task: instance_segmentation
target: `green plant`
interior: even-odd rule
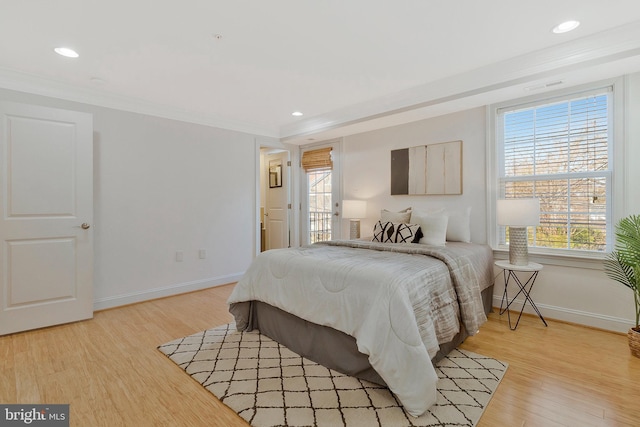
[[[635,306],[635,329],[640,329],[640,215],[631,215],[620,220],[615,228],[616,243],[612,252],[607,255],[604,262],[604,269],[607,276],[629,288],[633,291]]]

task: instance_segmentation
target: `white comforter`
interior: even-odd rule
[[[437,376],[430,359],[438,348],[437,323],[443,315],[436,313],[434,318],[417,313],[436,301],[450,312],[443,316],[459,318],[458,308],[463,309],[461,315],[469,333],[474,334],[485,319],[480,296],[480,284],[473,263],[447,254],[444,258],[445,263],[423,254],[415,254],[415,245],[406,245],[408,253],[399,253],[404,245],[393,245],[393,252],[389,251],[390,245],[347,242],[331,242],[299,248],[267,251],[258,256],[235,288],[228,300],[229,304],[254,300],[262,301],[309,321],[336,329],[354,337],[360,352],[368,355],[370,363],[401,402],[408,413],[415,416],[423,414],[436,400],[436,388]],[[448,334],[456,334],[457,327],[444,327]],[[426,293],[416,293],[417,289],[431,289]],[[427,318],[419,326],[416,317]],[[447,304],[446,299],[453,299],[453,304]]]

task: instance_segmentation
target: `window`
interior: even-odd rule
[[[613,89],[609,87],[602,89],[560,98],[499,108],[496,117],[496,127],[498,159],[498,198],[539,198],[541,210],[539,227],[529,227],[529,247],[580,251],[605,252],[611,239],[612,174],[613,132],[612,106]],[[503,226],[498,232],[499,244],[506,244],[506,234]]]
[[[308,226],[309,236],[309,243],[314,243],[320,241],[326,241],[331,240],[332,234],[332,193],[331,189],[332,175],[332,170],[328,169],[324,170],[316,170],[307,172],[308,186],[308,190],[309,222]]]

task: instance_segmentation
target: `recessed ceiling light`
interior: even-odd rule
[[[565,33],[573,30],[577,28],[580,24],[580,22],[575,20],[570,20],[565,22],[564,22],[554,27],[552,31],[557,34]]]
[[[71,58],[75,58],[79,57],[79,54],[75,51],[69,48],[62,47],[58,47],[53,50],[60,55]]]
[[[292,113],[292,116],[298,117],[303,116],[303,113],[299,111],[296,111]]]

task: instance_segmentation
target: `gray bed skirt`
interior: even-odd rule
[[[371,366],[368,360],[368,356],[358,351],[355,339],[351,336],[335,329],[310,322],[265,303],[258,301],[231,304],[229,310],[235,317],[238,330],[249,331],[256,329],[266,336],[280,343],[301,356],[342,373],[372,382],[377,384],[386,385],[384,381]],[[440,345],[440,349],[432,360],[434,364],[463,342],[469,335],[461,324],[461,330],[452,341]],[[486,314],[492,311],[493,285],[482,291],[483,302]]]

